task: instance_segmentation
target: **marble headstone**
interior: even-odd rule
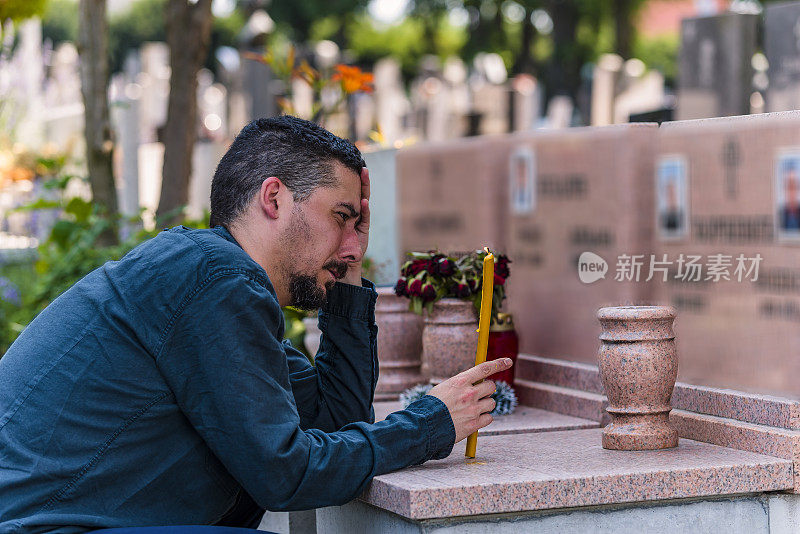
[[[658,198],[653,218],[656,224],[656,257],[669,261],[667,282],[659,278],[656,298],[679,309],[676,330],[680,358],[679,379],[688,382],[753,391],[800,394],[797,376],[800,371],[800,268],[800,111],[749,116],[668,123],[661,126],[652,175]]]
[[[688,119],[749,114],[753,75],[752,60],[757,44],[758,15],[729,12],[721,15],[683,19],[681,29],[681,45],[679,61],[677,119]]]
[[[766,110],[771,111],[783,111],[800,109],[800,2],[788,2],[775,5],[766,5],[765,10],[765,50],[769,65],[769,84],[766,96]]]
[[[442,143],[427,143],[400,150],[397,154],[397,167],[398,205],[400,225],[400,249],[403,254],[410,251],[424,251],[434,248],[450,252],[463,252],[486,246],[502,251],[506,248],[505,222],[507,215],[505,209],[507,155],[511,147],[507,136],[470,138]]]
[[[515,136],[506,166],[508,187],[503,209],[510,213],[507,229],[508,251],[512,260],[508,291],[508,309],[513,313],[522,352],[586,362],[596,362],[599,332],[596,311],[602,306],[643,303],[649,297],[633,276],[617,276],[618,258],[650,250],[653,224],[649,216],[653,197],[649,173],[657,129],[655,124],[637,124],[538,132]]]

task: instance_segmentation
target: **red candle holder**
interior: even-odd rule
[[[510,358],[515,363],[512,367],[503,371],[494,374],[488,377],[489,380],[498,381],[504,381],[513,387],[519,343],[518,338],[514,327],[512,314],[502,313],[498,313],[498,317],[497,321],[492,323],[490,330],[486,357],[487,361],[503,358]]]

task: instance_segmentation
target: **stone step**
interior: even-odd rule
[[[520,354],[517,361],[515,376],[521,379],[547,384],[581,390],[588,392],[602,394],[603,390],[597,366],[593,365],[526,354]]]
[[[677,430],[680,437],[727,447],[792,460],[795,467],[793,489],[795,493],[800,492],[800,443],[800,431],[739,421],[733,419],[698,413],[677,409],[670,411],[670,421]]]
[[[672,396],[672,404],[674,408],[742,421],[756,424],[795,430],[800,430],[800,401],[772,396],[747,393],[732,390],[698,386],[682,383],[677,383]]]
[[[607,398],[603,395],[571,388],[516,378],[514,386],[520,404],[585,419],[596,421],[603,425],[607,424],[611,420],[605,409],[608,404]]]

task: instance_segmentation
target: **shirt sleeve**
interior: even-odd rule
[[[379,423],[350,422],[334,433],[302,428],[290,381],[286,347],[278,338],[282,323],[282,314],[274,295],[259,281],[242,274],[221,274],[208,279],[179,310],[169,326],[165,341],[157,354],[157,364],[183,412],[213,452],[259,505],[270,510],[297,510],[342,504],[359,495],[374,476],[431,459],[445,457],[452,449],[455,433],[447,408],[438,398],[427,396]]]
[[[335,431],[349,423],[359,421],[374,422],[372,404],[378,376],[377,339],[378,330],[375,323],[374,312],[377,295],[371,282],[362,278],[362,287],[337,283],[330,292],[327,303],[318,316],[322,338],[313,367],[304,355],[292,347],[288,341],[284,341],[289,369],[289,377],[303,428],[315,428],[327,431]]]

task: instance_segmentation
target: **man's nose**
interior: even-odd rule
[[[361,261],[363,254],[360,245],[358,235],[354,227],[345,230],[339,250],[339,255],[344,261],[353,262]]]

